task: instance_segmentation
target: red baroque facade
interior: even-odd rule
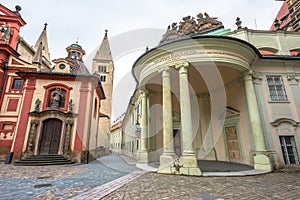
[[[0,160],[13,161],[22,160],[32,156],[47,155],[61,155],[79,163],[85,163],[97,157],[100,142],[99,131],[100,107],[101,100],[106,98],[100,80],[99,76],[90,74],[82,60],[85,52],[79,44],[73,44],[66,48],[67,52],[67,57],[53,60],[53,65],[50,59],[46,29],[46,24],[34,47],[28,44],[19,34],[20,28],[26,24],[19,13],[20,8],[16,6],[16,11],[12,11],[0,4],[0,22],[2,26],[0,34],[0,135]]]

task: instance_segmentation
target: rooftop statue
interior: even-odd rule
[[[218,21],[216,17],[210,17],[205,11],[204,15],[201,13],[198,14],[196,20],[194,17],[188,16],[182,18],[182,21],[179,22],[179,27],[175,22],[168,26],[166,33],[162,36],[160,43],[171,40],[179,38],[187,35],[194,34],[198,34],[204,33],[223,27],[223,26],[222,22]]]

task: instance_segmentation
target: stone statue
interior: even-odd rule
[[[180,23],[179,28],[179,32],[185,34],[183,35],[187,35],[190,34],[194,32],[194,28],[196,24],[196,20],[195,22],[194,17],[188,16],[186,17],[184,17]]]
[[[54,96],[53,100],[57,102],[59,102],[62,95],[62,94],[59,88],[57,88],[55,92],[54,90],[53,96]]]
[[[216,17],[210,17],[207,13],[201,14],[203,13],[199,13],[196,18],[196,21],[194,17],[188,16],[182,18],[182,21],[180,21],[178,26],[175,22],[168,26],[166,33],[162,36],[160,43],[162,43],[166,41],[173,40],[182,37],[186,35],[195,34],[199,34],[214,30],[221,28],[223,28],[222,22],[218,21]]]
[[[40,107],[41,101],[38,97],[38,99],[36,99],[35,104],[35,111],[39,112],[40,111]]]
[[[74,104],[72,99],[71,99],[68,104],[68,110],[69,112],[73,112],[73,110]]]
[[[218,18],[216,17],[210,17],[205,11],[204,16],[205,14],[205,19],[206,23],[210,23],[212,25],[221,25],[222,23],[216,19]]]
[[[236,24],[238,29],[242,28],[241,24],[242,22],[238,16],[236,19],[236,23],[234,24]]]
[[[12,35],[13,35],[10,24],[8,24],[5,28],[5,24],[4,27],[3,25],[1,30],[2,34],[1,39],[2,40],[6,42],[9,42]]]
[[[52,97],[53,95],[53,101],[51,105],[52,108],[56,108],[56,110],[59,106],[60,101],[63,94],[62,95],[61,90],[62,89],[58,88],[53,92]]]

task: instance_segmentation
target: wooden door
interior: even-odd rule
[[[240,155],[238,139],[237,134],[236,127],[227,127],[226,129],[225,127],[227,141],[228,151],[229,158],[230,162],[235,162],[239,163],[240,161]]]
[[[174,147],[175,154],[179,157],[181,156],[181,142],[180,131],[178,130],[173,130]]]
[[[59,149],[61,134],[62,127],[62,123],[60,120],[56,119],[50,119],[43,122],[43,128],[41,136],[39,152],[40,155],[57,154]]]

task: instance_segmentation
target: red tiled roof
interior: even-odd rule
[[[288,17],[285,21],[285,22],[280,25],[280,28],[284,28],[291,20],[291,17],[290,17],[287,3],[284,1],[279,11],[278,12],[276,17],[274,20],[275,22],[275,19],[276,19],[280,22],[278,23],[281,23],[281,19],[288,15]],[[276,30],[276,29],[273,22],[271,27],[270,30]]]

